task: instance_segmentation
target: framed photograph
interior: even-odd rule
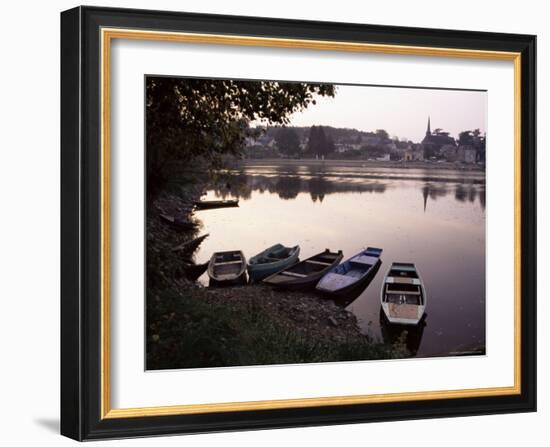
[[[80,7],[61,13],[61,223],[62,227],[61,434],[80,440],[536,411],[536,347],[535,36],[88,7]]]

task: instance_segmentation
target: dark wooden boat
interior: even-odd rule
[[[264,282],[278,288],[305,289],[314,287],[317,283],[326,273],[339,264],[343,257],[342,251],[332,252],[328,249],[326,250],[264,279]]]
[[[192,281],[196,281],[201,275],[205,273],[208,267],[209,262],[199,264],[184,262],[183,265],[183,272],[186,278]]]
[[[220,200],[198,201],[194,202],[195,208],[199,210],[212,209],[227,207],[239,207],[239,199],[232,199],[230,200]]]
[[[316,287],[317,290],[328,295],[345,295],[354,291],[360,288],[364,288],[372,278],[376,266],[380,261],[380,256],[383,250],[379,248],[370,247],[355,255],[332,269],[321,278]]]
[[[210,259],[208,266],[208,273],[211,285],[225,285],[238,284],[246,282],[246,260],[242,251],[226,251],[224,252],[215,252]]]
[[[192,254],[209,235],[209,233],[202,235],[188,241],[186,241],[172,248],[172,251],[176,252],[180,252],[184,255],[188,255]]]
[[[160,219],[174,228],[180,230],[190,230],[195,228],[196,224],[193,222],[184,220],[177,217],[166,214],[160,214]]]

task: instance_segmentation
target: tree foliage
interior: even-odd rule
[[[335,148],[334,142],[331,136],[326,134],[322,126],[312,126],[310,130],[309,138],[307,147],[307,151],[310,155],[317,156],[325,156],[333,152]]]
[[[387,131],[383,129],[377,129],[376,132],[376,136],[383,140],[385,140],[389,139],[389,135]]]
[[[304,109],[315,102],[316,95],[327,96],[334,96],[334,86],[323,84],[297,83],[286,83],[267,81],[249,81],[148,77],[146,81],[146,131],[148,180],[153,182],[156,177],[162,176],[162,170],[168,160],[187,160],[199,155],[214,161],[222,154],[238,154],[242,148],[251,120],[280,125],[288,124],[290,114]]]
[[[460,145],[473,145],[474,138],[473,133],[472,131],[464,131],[459,133],[459,136],[458,141]]]
[[[282,127],[277,130],[275,137],[276,144],[279,150],[282,154],[289,156],[294,156],[300,154],[300,142],[299,137],[295,129],[287,127]]]

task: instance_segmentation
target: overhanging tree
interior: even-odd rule
[[[188,160],[196,156],[205,156],[214,164],[222,154],[238,154],[249,131],[249,123],[253,121],[282,125],[288,124],[290,115],[315,103],[315,96],[334,96],[335,89],[333,85],[304,83],[285,83],[266,81],[243,81],[148,77],[146,83],[146,132],[147,154],[147,176],[151,186],[163,178],[165,165],[172,160]]]

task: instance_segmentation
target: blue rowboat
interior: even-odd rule
[[[275,273],[291,266],[298,262],[299,259],[300,247],[297,245],[293,247],[286,247],[278,243],[268,248],[260,253],[249,259],[248,266],[247,266],[249,277],[251,282],[257,282]]]
[[[383,250],[379,248],[369,247],[367,249],[355,255],[332,269],[322,277],[316,287],[317,290],[329,295],[345,295],[367,285],[372,280],[373,274],[377,271],[376,267],[380,261],[380,256]]]

